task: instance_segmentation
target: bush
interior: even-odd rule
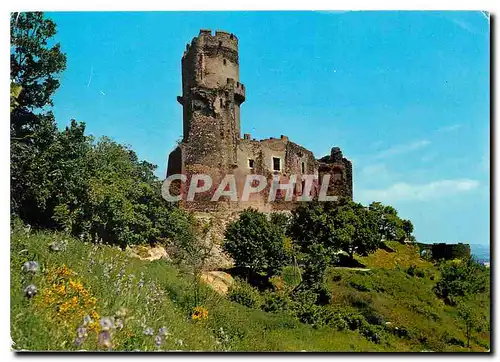
[[[237,280],[231,287],[228,294],[228,298],[232,301],[241,304],[250,308],[259,308],[262,303],[261,296],[257,289],[254,288],[246,282],[239,280]]]
[[[349,314],[344,317],[344,318],[350,330],[357,330],[368,324],[365,319],[363,315],[357,314]]]
[[[373,342],[378,344],[381,342],[382,338],[383,330],[381,327],[368,324],[363,326],[360,330],[361,334],[367,339]]]
[[[266,292],[264,295],[264,300],[263,304],[262,309],[267,312],[275,312],[288,311],[291,307],[291,301],[290,297],[286,294],[282,292]]]
[[[288,288],[292,289],[298,285],[300,283],[301,279],[301,273],[298,267],[292,266],[284,266],[286,267],[282,268],[279,274],[284,282],[285,283],[285,287]]]

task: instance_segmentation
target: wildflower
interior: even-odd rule
[[[143,332],[144,335],[151,336],[155,333],[154,332],[152,328],[148,327],[149,328],[146,328]]]
[[[39,266],[38,262],[34,261],[28,261],[23,264],[22,271],[26,272],[30,272],[35,273],[38,271],[39,267]]]
[[[103,347],[105,347],[109,349],[111,349],[112,345],[111,336],[110,332],[108,330],[104,330],[100,332],[98,336],[98,344]]]
[[[183,346],[183,340],[182,339],[178,339],[177,341],[176,339],[176,344],[180,346]]]
[[[124,325],[122,320],[121,319],[117,319],[115,322],[114,328],[115,327],[117,329],[122,329]]]
[[[163,337],[159,335],[158,334],[155,338],[155,345],[158,347],[160,347],[163,342]]]
[[[75,337],[74,343],[73,341],[74,346],[79,347],[82,345],[85,339],[83,338],[77,337],[76,339]]]
[[[193,309],[192,317],[191,315],[192,320],[203,320],[208,318],[208,310],[205,308],[201,306],[198,306]]]
[[[85,327],[79,326],[76,331],[78,339],[79,338],[85,338],[88,336],[87,329]]]
[[[165,336],[169,335],[168,328],[166,327],[162,327],[158,330],[160,331],[158,332],[160,336]]]
[[[38,291],[37,290],[36,286],[32,284],[30,284],[25,288],[24,292],[27,297],[30,298],[36,295]]]
[[[67,243],[66,241],[60,241],[62,242],[56,241],[53,242],[49,244],[49,249],[52,251],[58,252],[59,251],[63,251],[66,249]]]
[[[108,331],[112,328],[114,327],[114,323],[113,318],[107,317],[103,317],[100,322],[102,330],[104,331]]]
[[[88,315],[86,315],[85,317],[84,315],[83,321],[83,325],[86,326],[92,323],[93,322],[92,318]]]
[[[141,288],[144,286],[144,280],[142,278],[142,276],[138,283],[138,287]]]

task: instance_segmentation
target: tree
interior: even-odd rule
[[[258,273],[264,273],[269,276],[273,275],[277,270],[288,263],[290,259],[286,249],[285,235],[282,226],[272,223],[265,214],[253,209],[247,209],[240,214],[239,219],[229,225],[226,230],[223,248],[234,259],[235,265],[248,268],[252,271]]]
[[[400,219],[395,208],[391,206],[383,204],[379,202],[373,202],[369,205],[369,209],[375,217],[379,232],[384,240],[395,240],[402,241],[405,237],[404,225],[403,220]],[[413,232],[413,227],[411,224],[411,228]]]
[[[457,314],[459,319],[462,323],[465,329],[465,334],[467,341],[466,347],[470,349],[470,343],[471,337],[473,332],[479,332],[483,331],[487,324],[485,316],[480,313],[483,308],[478,308],[474,300],[466,299],[462,299],[458,302],[457,309]]]
[[[56,24],[51,20],[45,17],[42,12],[11,13],[10,27],[11,41],[11,54],[10,58],[11,68],[11,79],[23,88],[18,101],[21,107],[32,111],[52,104],[52,96],[59,86],[58,75],[66,68],[66,57],[61,51],[60,44],[48,45],[56,33]]]
[[[414,231],[414,227],[411,221],[409,220],[403,219],[402,222],[402,228],[405,234],[406,238],[407,239],[411,239],[413,231]]]
[[[335,260],[335,253],[339,250],[345,251],[353,261],[354,254],[366,255],[376,250],[381,243],[376,216],[362,205],[346,199],[342,199],[338,202],[310,202],[297,208],[293,213],[293,220],[290,229],[291,235],[297,242],[305,254],[313,245],[320,244],[329,251],[331,260]]]
[[[352,261],[354,258],[354,254],[365,256],[377,250],[381,243],[380,235],[377,229],[378,226],[374,215],[367,209],[363,205],[355,203],[351,201],[343,205],[339,205],[338,209],[334,216],[335,230],[335,235],[339,248],[346,252]]]
[[[449,305],[456,305],[461,298],[468,298],[476,294],[485,292],[487,288],[488,270],[470,256],[457,262],[453,261],[443,263],[440,268],[441,276],[434,289],[435,293],[446,301]]]

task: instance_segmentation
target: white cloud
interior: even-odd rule
[[[479,184],[478,180],[464,179],[457,179],[453,180],[440,180],[422,184],[396,183],[384,189],[367,189],[356,192],[356,198],[362,202],[369,203],[373,201],[380,201],[386,203],[390,203],[396,201],[428,201],[440,198],[447,197],[461,193],[470,191],[478,188]]]
[[[430,141],[426,140],[420,140],[411,143],[400,145],[395,146],[387,149],[374,156],[377,158],[384,158],[393,156],[403,154],[424,148],[430,144]]]
[[[459,129],[463,126],[460,124],[453,124],[451,125],[442,127],[437,129],[436,132],[451,132]]]

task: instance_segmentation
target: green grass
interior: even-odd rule
[[[438,342],[445,334],[463,340],[463,332],[455,323],[453,313],[436,298],[431,290],[433,283],[429,278],[410,277],[403,270],[378,268],[364,273],[345,270],[330,270],[328,284],[333,293],[333,303],[329,308],[367,313],[379,313],[389,322],[415,330],[415,337],[410,340],[387,334],[379,345],[369,341],[357,331],[338,331],[330,327],[313,328],[284,313],[267,313],[259,309],[251,309],[230,301],[207,288],[202,287],[202,306],[208,310],[208,319],[197,322],[191,318],[193,303],[190,275],[163,260],[148,262],[129,257],[126,253],[115,247],[87,244],[63,234],[47,232],[29,232],[18,226],[13,229],[11,236],[11,336],[16,350],[105,350],[97,341],[98,326],[90,332],[81,346],[73,346],[77,328],[82,322],[82,316],[92,309],[101,317],[113,316],[122,308],[128,309],[123,328],[112,332],[112,350],[269,351],[374,351],[465,350],[464,348]],[[81,282],[89,298],[95,297],[95,305],[82,305],[66,315],[59,315],[57,305],[47,302],[47,291],[55,289],[48,278],[54,275],[54,268],[66,266],[74,273],[66,278]],[[23,263],[30,260],[39,261],[40,269],[34,276],[21,271]],[[159,327],[167,327],[170,334],[159,346],[154,344]],[[67,248],[58,252],[49,251],[49,245],[52,241],[67,240]],[[38,288],[38,294],[29,300],[24,294],[24,288],[31,282]],[[473,341],[475,350],[484,350],[489,338],[487,334]],[[60,305],[70,297],[57,296],[55,303]],[[142,334],[148,326],[155,331],[152,336]],[[294,278],[285,273],[284,280]],[[425,343],[418,339],[423,336],[427,338]]]

